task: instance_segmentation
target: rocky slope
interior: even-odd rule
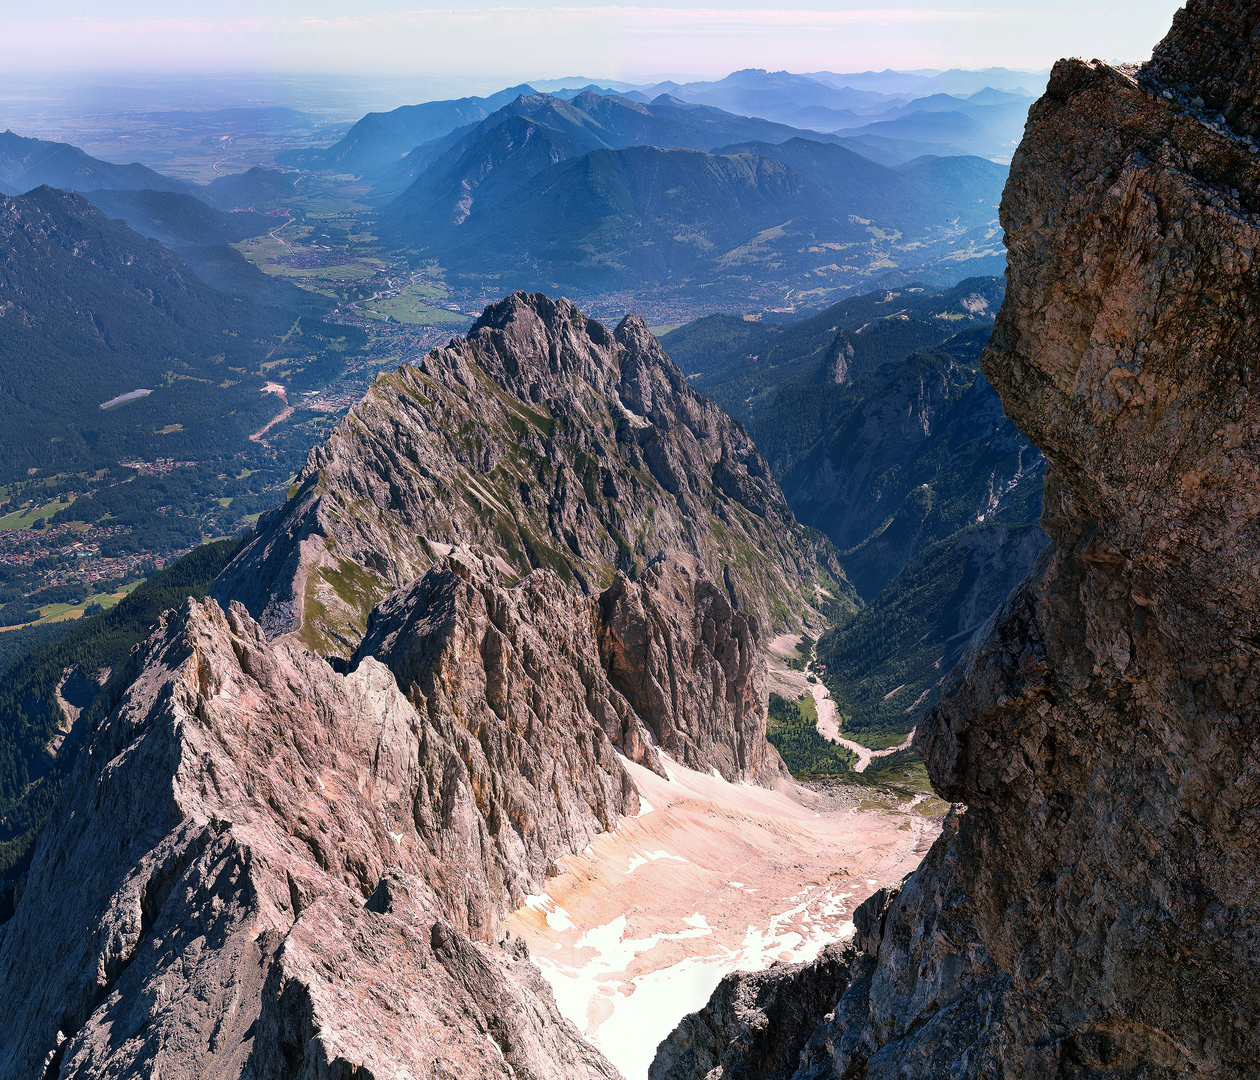
[[[488,308],[466,337],[380,378],[326,443],[312,452],[287,505],[263,525],[258,537],[221,579],[215,598],[242,601],[272,636],[289,631],[320,652],[349,656],[363,634],[369,610],[385,593],[412,581],[455,545],[469,544],[495,559],[509,577],[547,566],[589,595],[609,586],[619,569],[634,577],[662,551],[690,554],[724,587],[733,605],[756,615],[763,628],[798,625],[816,602],[819,573],[843,579],[826,541],[798,526],[763,458],[744,429],[692,389],[640,319],[628,316],[612,333],[565,301],[520,293]]]
[[[499,924],[571,856],[641,806],[625,760],[664,775],[660,754],[733,782],[771,783],[786,774],[765,737],[765,631],[781,595],[802,610],[815,597],[815,543],[795,523],[746,433],[691,390],[640,323],[627,319],[613,336],[565,303],[517,295],[490,311],[470,339],[431,354],[422,365],[385,379],[311,461],[289,502],[217,582],[221,602],[193,599],[165,617],[73,733],[81,751],[39,841],[13,917],[0,926],[0,1076],[297,1078],[421,1075],[614,1080],[618,1073],[562,1018],[523,945]],[[301,631],[280,634],[274,594],[297,578]],[[310,625],[342,648],[325,657],[304,643]],[[270,638],[233,592],[254,598],[273,632]],[[637,526],[637,548],[613,540]]]
[[[660,772],[657,744],[699,768],[718,768],[730,778],[771,779],[782,769],[764,741],[763,663],[754,620],[737,612],[692,559],[661,560],[637,584],[620,575],[602,597],[584,598],[544,568],[505,589],[493,562],[462,548],[372,610],[364,642],[340,671],[289,638],[270,643],[242,605],[193,600],[166,617],[117,685],[115,705],[92,733],[39,844],[16,914],[0,931],[0,1076],[299,1076],[462,1075],[590,1078],[618,1075],[560,1016],[521,944],[499,928],[499,918],[541,888],[563,854],[576,853],[640,804],[617,751]]]
[[[1043,466],[1041,456],[1002,414],[1001,404],[976,366],[991,329],[983,325],[878,368],[836,401],[812,452],[800,458],[783,477],[784,490],[798,517],[828,534],[840,550],[851,581],[864,599],[873,601],[919,551],[961,530],[1002,516],[1019,501],[1037,501]]]
[[[940,705],[919,730],[918,743],[938,792],[965,805],[883,916],[831,1015],[802,1048],[797,1077],[1226,1078],[1255,1073],[1260,869],[1257,863],[1260,739],[1257,714],[1260,547],[1256,441],[1260,417],[1250,389],[1260,331],[1252,259],[1260,230],[1260,168],[1253,139],[1260,16],[1251,3],[1191,1],[1147,67],[1132,71],[1073,60],[1059,63],[1017,154],[1003,206],[1010,256],[1009,291],[983,365],[1010,415],[1048,457],[1044,525],[1052,541],[1028,581],[1013,594],[953,675]]]
[[[828,945],[816,961],[792,965],[780,962],[763,971],[733,972],[723,978],[704,1011],[688,1015],[661,1045],[649,1071],[649,1080],[686,1080],[690,1077],[716,1075],[732,1080],[742,1077],[790,1080],[796,1070],[802,1044],[808,1039],[826,1014],[834,1007],[837,991],[845,986],[854,956],[852,945]]]

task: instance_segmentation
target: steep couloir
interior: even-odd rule
[[[1148,66],[1130,70],[1076,60],[1059,62],[1016,155],[1001,212],[1010,255],[1007,296],[982,364],[1010,416],[1049,459],[1043,525],[1052,543],[964,659],[916,738],[938,792],[964,805],[899,896],[876,898],[854,919],[866,929],[839,1002],[801,1049],[798,1078],[1230,1078],[1255,1075],[1260,1034],[1260,407],[1252,392],[1260,341],[1260,146],[1255,139],[1260,12],[1252,3],[1191,0]],[[656,1076],[689,1077],[675,1049],[659,1060]]]

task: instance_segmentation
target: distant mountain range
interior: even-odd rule
[[[207,184],[197,184],[169,177],[138,163],[122,165],[101,160],[70,144],[23,137],[6,130],[0,134],[0,194],[22,194],[42,185],[74,192],[116,191],[144,191],[173,192],[192,196],[221,209],[230,210],[269,206],[292,197],[295,192],[295,176],[257,166],[243,173],[219,177]]]
[[[918,350],[933,347],[964,330],[991,325],[1005,292],[1001,278],[969,278],[950,288],[937,291],[915,283],[904,289],[873,292],[845,299],[809,317],[771,322],[726,315],[710,315],[666,334],[661,342],[698,389],[759,434],[765,453],[778,472],[787,472],[827,430],[825,417],[804,413],[785,428],[782,415],[763,425],[784,388],[842,385],[869,375],[885,363],[900,360]],[[809,391],[816,402],[822,391]]]
[[[22,137],[8,130],[0,134],[0,193],[21,194],[43,185],[69,190],[134,190],[145,189],[194,193],[195,185],[165,176],[141,164],[120,165],[102,161],[69,144]]]
[[[580,154],[582,129],[561,131],[513,116],[479,139],[476,150],[432,165],[381,217],[381,232],[419,255],[439,259],[453,274],[500,276],[509,284],[547,284],[573,290],[662,287],[768,299],[792,289],[833,290],[905,265],[921,266],[967,250],[979,228],[987,245],[1005,170],[983,159],[927,159],[891,170],[838,146],[796,139],[782,145],[740,144],[716,154],[638,146]]]
[[[933,262],[955,261],[934,280],[956,279],[966,258],[984,258],[972,270],[999,270],[1001,254],[993,244],[995,209],[1005,177],[1004,167],[979,157],[919,159],[891,168],[840,145],[839,137],[812,133],[807,139],[790,127],[661,96],[647,105],[586,90],[567,101],[550,95],[521,96],[477,124],[415,149],[402,164],[424,168],[381,212],[381,236],[422,257],[435,259],[456,275],[494,278],[499,286],[560,288],[580,293],[625,288],[710,289],[714,296],[770,299],[795,290],[817,295],[912,266],[930,278]],[[398,165],[383,175],[405,180]]]
[[[369,113],[356,123],[346,135],[331,147],[323,150],[289,151],[277,159],[283,164],[312,168],[335,168],[343,172],[358,173],[388,165],[419,145],[442,136],[457,128],[475,123],[522,94],[531,94],[536,92],[526,84],[482,98],[472,97],[448,101],[437,101],[401,107],[386,113]]]
[[[373,232],[395,253],[437,264],[455,287],[478,292],[556,288],[585,299],[619,290],[757,309],[819,305],[843,292],[882,283],[895,287],[915,279],[943,286],[966,274],[999,272],[1005,260],[995,219],[1008,155],[1021,130],[1036,77],[1004,71],[810,76],[748,68],[716,81],[638,87],[577,79],[511,87],[486,96],[423,103],[365,115],[334,145],[277,154],[290,173],[258,167],[201,185],[165,176],[145,166],[107,163],[67,144],[0,135],[0,190],[18,193],[40,183],[85,193],[143,233],[171,246],[208,282],[267,305],[299,303],[295,289],[257,273],[229,245],[240,241],[245,219],[232,223],[233,241],[204,243],[189,234],[205,231],[210,209],[262,211],[303,205],[307,185],[351,184],[337,197],[366,198],[379,217]],[[201,200],[206,211],[178,201],[100,194],[121,191],[163,192]]]
[[[173,179],[140,164],[119,165],[98,159],[69,144],[21,137],[8,130],[0,135],[0,193],[21,194],[42,186],[80,193],[109,217],[122,220],[143,236],[155,239],[179,255],[198,276],[217,289],[241,295],[263,306],[283,306],[311,313],[327,312],[333,305],[328,299],[261,272],[230,245],[274,229],[285,220],[256,212],[292,202],[297,176],[261,167],[217,178],[205,185]]]
[[[860,140],[852,148],[872,150],[883,163],[901,163],[924,153],[1010,158],[1029,107],[1045,76],[996,68],[983,72],[952,71],[929,76],[888,72],[847,76],[828,73],[802,75],[748,68],[712,82],[665,82],[642,87],[577,80],[561,80],[509,88],[488,97],[429,102],[365,116],[334,146],[280,154],[281,163],[309,169],[328,169],[387,181],[386,186],[414,178],[458,140],[482,138],[485,123],[506,106],[548,124],[539,101],[576,102],[579,110],[590,113],[589,98],[615,100],[617,106],[605,106],[598,139],[607,148],[649,144],[667,148],[713,149],[724,143],[750,140],[780,142],[799,134],[820,140],[833,133]],[[753,130],[749,124],[758,119],[795,130]],[[416,152],[410,166],[399,171],[398,162]],[[613,111],[634,112],[640,117],[614,117]],[[906,147],[889,147],[887,140],[906,143]]]
[[[1008,159],[1022,134],[1024,119],[1036,93],[1022,83],[1039,86],[1039,77],[997,69],[985,73],[951,72],[928,78],[873,79],[821,74],[813,76],[750,69],[736,72],[719,81],[683,84],[665,83],[645,89],[648,94],[664,92],[689,103],[702,104],[824,132],[893,139],[915,144],[917,154],[904,151],[895,158],[900,163],[920,153],[971,154]],[[876,91],[870,84],[882,82],[888,88]]]
[[[713,150],[733,142],[753,140],[775,143],[803,135],[823,142],[839,142],[836,137],[688,103],[663,95],[648,103],[588,89],[570,96],[536,94],[522,95],[477,124],[455,130],[416,148],[399,161],[375,172],[377,190],[389,195],[413,186],[400,200],[406,205],[425,199],[430,188],[442,185],[449,176],[457,186],[478,184],[482,175],[504,159],[506,150],[528,149],[515,155],[511,169],[524,179],[544,166],[598,149],[620,149],[632,146]],[[429,175],[418,187],[416,179]]]

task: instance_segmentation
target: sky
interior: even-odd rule
[[[478,92],[519,81],[576,75],[641,83],[665,77],[714,78],[747,66],[801,72],[1004,67],[1040,71],[1064,54],[1111,60],[1143,60],[1166,31],[1179,4],[1174,0],[899,0],[887,4],[866,0],[792,0],[776,5],[760,0],[709,0],[708,5],[662,0],[643,5],[582,0],[467,0],[457,3],[422,0],[83,0],[0,0],[6,70],[13,72],[264,72],[398,75],[455,82],[467,92]]]

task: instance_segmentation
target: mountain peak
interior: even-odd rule
[[[833,554],[798,526],[767,466],[746,431],[691,387],[640,317],[627,317],[613,333],[565,299],[519,292],[487,307],[467,335],[380,379],[323,445],[312,451],[288,504],[262,523],[259,534],[222,576],[214,593],[221,601],[242,600],[271,636],[289,633],[322,652],[347,656],[358,646],[371,607],[388,592],[414,580],[455,545],[472,542],[518,577],[543,565],[589,596],[610,584],[619,570],[635,578],[661,550],[690,555],[767,629],[811,620],[819,572],[841,579]]]

